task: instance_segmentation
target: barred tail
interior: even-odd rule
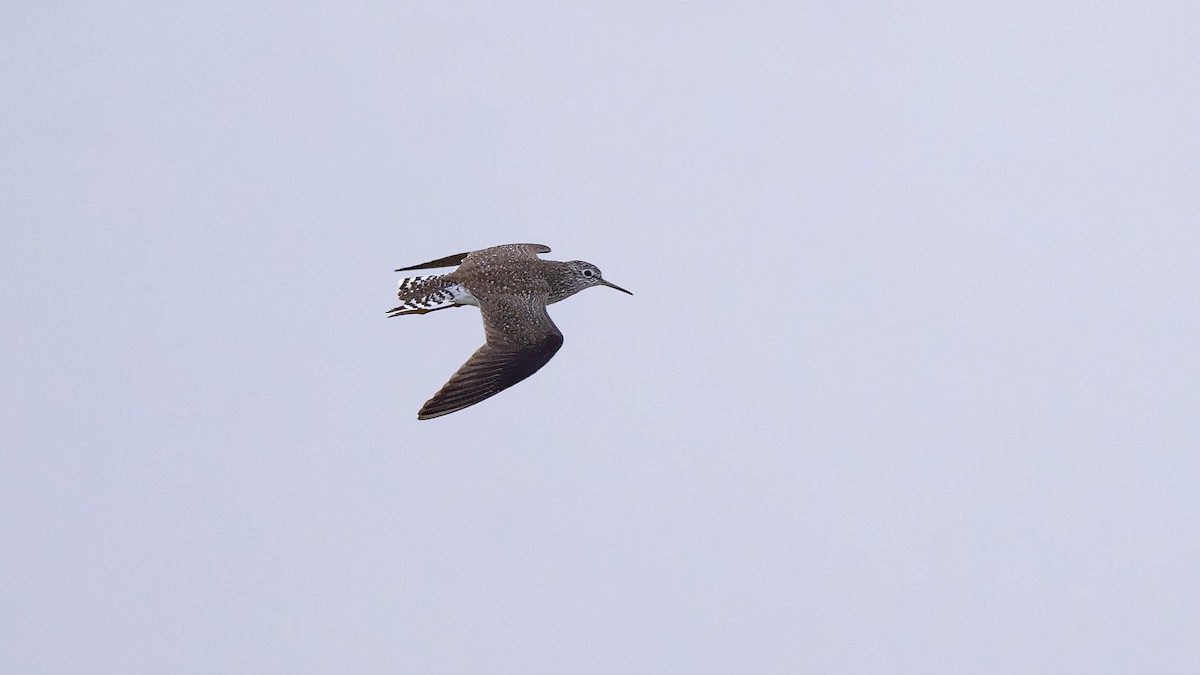
[[[400,305],[387,311],[389,317],[411,314],[423,314],[428,312],[455,306],[460,295],[461,285],[446,280],[443,275],[422,276],[401,279],[398,288],[398,295]]]

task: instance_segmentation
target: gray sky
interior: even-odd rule
[[[0,290],[4,306],[0,414],[0,672],[29,674],[130,673],[1200,673],[1200,453],[1200,85],[1195,3],[568,3],[352,2],[316,4],[237,2],[8,3],[0,12]],[[588,259],[636,296],[592,289],[551,309],[567,340],[556,358],[532,379],[460,414],[418,424],[414,413],[483,340],[475,309],[389,320],[397,267],[496,243],[548,243],[552,259]]]

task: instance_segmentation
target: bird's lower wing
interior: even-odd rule
[[[421,409],[418,414],[418,420],[429,419],[452,413],[480,402],[529,377],[545,365],[559,349],[563,342],[563,335],[556,328],[537,343],[521,345],[494,344],[489,343],[480,348]]]

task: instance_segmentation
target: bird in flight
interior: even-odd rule
[[[403,278],[399,283],[398,296],[401,304],[387,312],[388,317],[418,314],[467,305],[480,307],[486,341],[432,398],[418,412],[419,421],[453,413],[480,402],[531,376],[551,359],[563,344],[563,335],[549,317],[546,307],[593,286],[607,286],[628,294],[632,293],[603,279],[597,266],[583,261],[563,262],[539,259],[536,254],[551,252],[546,245],[524,243],[501,245],[451,256],[395,270],[404,271],[457,267],[454,271],[444,274]]]

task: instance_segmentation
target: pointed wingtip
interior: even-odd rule
[[[469,254],[469,252],[456,254],[428,262],[406,267],[396,269],[395,272],[416,270],[421,269],[429,269],[456,266],[460,264]]]

